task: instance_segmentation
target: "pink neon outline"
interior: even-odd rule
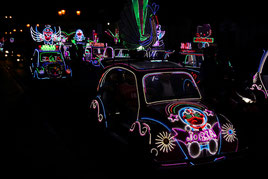
[[[249,89],[254,90],[255,90],[255,88],[259,91],[263,92],[265,96],[265,99],[267,99],[267,95],[265,91],[265,90],[262,89],[262,85],[253,84],[251,88]],[[260,86],[261,86],[261,87],[260,88]]]
[[[144,123],[142,123],[144,127],[142,127],[140,122],[138,121],[136,121],[136,122],[132,124],[131,129],[130,127],[129,131],[132,132],[135,130],[136,126],[137,123],[139,127],[139,132],[140,136],[145,136],[147,133],[147,131],[149,135],[151,132],[150,133],[151,130],[148,124]],[[146,130],[144,131],[141,130],[145,127]]]
[[[97,100],[93,100],[90,107],[93,106],[91,107],[95,110],[97,107],[97,112],[98,122],[100,122],[100,124],[103,120],[103,116],[101,120],[100,119],[100,113],[99,104]]]
[[[185,162],[181,163],[177,163],[167,164],[161,164],[161,166],[165,167],[176,166],[187,165],[187,163]]]
[[[184,74],[188,76],[192,81],[195,87],[195,89],[196,87],[199,95],[199,98],[198,99],[201,99],[202,97],[198,87],[193,78],[188,72],[180,71],[168,71],[166,72],[161,72],[149,73],[143,76],[142,81],[143,90],[145,101],[148,104],[156,103],[157,102],[168,101],[183,100],[192,99],[196,99],[198,98],[181,98],[166,100],[162,100],[158,101],[148,102],[146,98],[146,92],[147,92],[145,84],[145,79],[149,76],[161,74],[165,73],[178,74]]]
[[[120,66],[120,65],[129,67],[130,68],[136,71],[143,72],[153,71],[151,72],[156,71],[162,70],[160,71],[164,70],[162,71],[169,70],[186,70],[186,68],[175,67],[173,68],[163,68],[147,69],[139,69],[135,68],[132,66],[125,63],[115,63],[113,64],[108,66],[103,69],[105,70],[111,67],[112,66],[116,67],[117,66],[121,67]]]

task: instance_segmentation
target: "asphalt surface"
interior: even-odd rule
[[[100,134],[94,127],[92,120],[88,116],[88,111],[90,100],[94,97],[99,76],[95,71],[85,66],[81,65],[79,71],[72,80],[46,81],[33,81],[26,66],[16,66],[7,60],[1,59],[0,64],[0,101],[1,105],[0,122],[1,140],[0,147],[1,157],[0,161],[2,164],[0,175],[7,176],[6,178],[20,177],[25,176],[29,178],[52,178],[56,177],[73,178],[86,178],[111,177],[113,176],[121,178],[151,176],[155,178],[170,177],[174,176],[178,177],[207,177],[211,178],[220,177],[232,177],[244,176],[248,174],[254,174],[254,176],[261,176],[267,167],[266,161],[267,159],[266,148],[267,135],[265,131],[266,119],[254,119],[254,125],[245,125],[250,129],[246,129],[249,143],[247,152],[242,156],[232,161],[225,161],[215,164],[209,164],[202,166],[175,169],[171,168],[160,170],[150,170],[145,168],[141,169],[138,165],[131,163],[131,156],[126,155],[126,148],[118,142],[109,136]],[[260,124],[257,120],[263,120]]]

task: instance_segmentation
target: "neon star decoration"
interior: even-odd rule
[[[205,109],[204,113],[208,116],[214,116],[214,115],[213,111],[206,109]]]
[[[50,25],[46,25],[41,34],[40,32],[39,32],[36,25],[36,29],[34,31],[32,27],[30,29],[31,35],[34,41],[39,42],[44,42],[45,45],[53,45],[54,42],[56,42],[60,41],[61,37],[61,31],[60,26],[58,31],[56,31],[56,28],[54,28],[55,30],[52,29]]]
[[[175,115],[171,113],[169,117],[167,118],[173,123],[177,121],[179,121],[178,116],[179,115]]]

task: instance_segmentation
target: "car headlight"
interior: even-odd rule
[[[237,92],[236,93],[242,100],[243,101],[248,104],[250,104],[254,103],[255,100],[253,100],[247,97],[243,96]]]
[[[248,98],[244,97],[242,97],[242,99],[244,102],[252,104],[254,101]]]

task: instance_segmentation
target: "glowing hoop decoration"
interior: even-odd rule
[[[41,34],[38,30],[36,25],[36,30],[33,30],[32,26],[30,29],[31,35],[34,41],[39,42],[44,42],[45,45],[53,45],[54,42],[56,42],[60,41],[61,37],[61,31],[60,26],[58,31],[56,31],[56,27],[54,32],[50,25],[46,25],[44,29]]]

